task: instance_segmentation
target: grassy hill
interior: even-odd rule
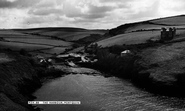
[[[30,52],[37,53],[45,55],[49,55],[62,53],[67,50],[73,48],[74,44],[79,43],[86,43],[93,42],[97,40],[103,36],[100,35],[102,35],[107,31],[105,30],[89,30],[80,28],[76,28],[62,27],[63,28],[57,27],[49,27],[47,28],[42,28],[22,29],[18,29],[4,30],[0,30],[0,47],[3,48],[9,48],[13,50],[17,50],[24,49]],[[97,35],[97,37],[95,36],[93,35]]]
[[[178,15],[180,16],[175,16],[163,18],[151,20],[149,21],[152,23],[161,25],[160,24],[162,25],[173,26],[184,26],[185,24],[185,15]]]
[[[98,42],[98,44],[104,46],[102,47],[107,47],[115,45],[131,44],[135,44],[146,43],[146,41],[152,38],[154,38],[158,39],[160,36],[160,31],[161,27],[165,27],[167,28],[172,27],[176,27],[177,29],[177,36],[180,37],[184,37],[185,32],[184,27],[185,29],[185,16],[183,15],[179,15],[181,16],[176,16],[164,18],[156,19],[145,21],[133,23],[125,24],[109,30],[109,32],[105,35],[109,35],[109,38],[107,38]]]
[[[51,27],[49,28],[42,28],[26,29],[27,30],[23,29],[15,30],[16,31],[24,33],[32,34],[37,35],[49,36],[58,38],[68,41],[75,41],[86,37],[87,36],[91,35],[92,34],[98,34],[102,35],[107,31],[105,30],[90,30],[79,28],[63,27]]]

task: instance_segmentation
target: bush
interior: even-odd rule
[[[19,52],[20,54],[25,56],[29,54],[28,53],[25,49],[21,49]]]
[[[111,73],[112,75],[121,77],[130,78],[134,72],[133,73],[134,69],[134,63],[136,59],[137,58],[133,55],[128,56],[124,57],[122,57],[118,55],[110,53],[109,52],[108,50],[102,50],[104,49],[100,50],[97,53],[98,62],[94,63],[93,67],[95,67],[97,69],[101,70],[105,72]]]
[[[72,46],[73,48],[77,48],[81,46],[82,45],[80,45],[76,43],[75,42]]]

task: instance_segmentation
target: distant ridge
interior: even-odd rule
[[[141,27],[143,24],[143,26],[150,25],[152,27],[161,27],[165,26],[163,27],[168,26],[185,26],[185,15],[175,15],[177,16],[173,16],[161,18],[153,19],[144,21],[129,23],[124,24],[119,26],[115,28],[110,29],[109,32],[109,36],[113,36],[126,33],[126,32],[130,32],[129,29],[133,29],[131,30],[134,31],[133,28],[135,28],[137,30],[142,30],[136,27]],[[150,28],[149,26],[146,28]]]
[[[165,17],[153,19],[151,20],[146,20],[148,21],[152,21],[165,19],[177,17],[185,17],[185,15],[183,13],[182,15],[178,15]]]
[[[70,31],[84,31],[88,29],[81,28],[69,27],[41,27],[39,28],[34,28],[20,29],[11,29],[14,30],[18,31],[25,30],[49,30],[47,31],[57,30]]]

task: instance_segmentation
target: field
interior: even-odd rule
[[[2,48],[9,48],[13,50],[19,51],[20,49],[24,49],[30,52],[36,52],[34,51],[41,53],[45,53],[49,54],[60,53],[64,52],[66,48],[70,48],[73,43],[65,41],[59,40],[54,39],[50,37],[40,36],[33,35],[15,31],[13,30],[0,30],[0,37],[4,39],[0,42],[1,49]]]
[[[32,44],[30,43],[37,44],[41,44],[51,46],[69,46],[73,43],[62,41],[63,40],[58,40],[43,38],[25,38],[27,39],[23,38],[6,38],[5,36],[5,40],[7,40],[11,42],[29,43]]]
[[[175,26],[184,26],[185,24],[185,16],[183,15],[179,16],[174,16],[172,17],[162,18],[149,21],[156,24],[168,25]]]
[[[90,34],[104,34],[105,31],[103,30],[89,30],[77,28],[37,28],[33,29],[24,29],[4,30],[0,30],[0,47],[3,48],[9,48],[13,50],[19,51],[20,49],[24,49],[30,52],[34,53],[45,54],[49,54],[49,55],[62,53],[67,49],[71,49],[76,40],[87,37],[89,37]],[[69,42],[72,41],[74,42]]]
[[[128,44],[126,45],[133,44],[137,44],[146,42],[146,40],[152,37],[158,37],[160,32],[161,31],[143,31],[141,32],[136,32],[124,34],[122,34],[106,39],[98,42],[98,44],[104,47],[109,47],[115,45],[119,45]]]
[[[156,29],[160,30],[161,28],[162,27],[164,26],[160,25],[155,24],[157,25],[153,24],[139,24],[137,25],[126,29],[125,33],[128,33],[141,30],[149,30]]]
[[[109,47],[115,45],[121,45],[125,44],[126,45],[135,44],[146,43],[147,41],[148,40],[152,38],[154,38],[159,39],[160,37],[160,31],[141,31],[139,32],[134,32],[130,33],[122,34],[106,39],[103,40],[98,42],[97,43],[103,47]],[[177,37],[178,35],[177,39],[178,38],[185,34],[185,30],[177,30]]]
[[[163,26],[164,27],[168,29],[170,27],[176,27],[177,30],[175,39],[178,38],[184,38],[185,36],[185,16],[176,16],[172,17],[169,17],[165,18],[157,19],[146,21],[134,23],[127,24],[119,26],[116,28],[110,30],[110,33],[114,35],[109,38],[107,38],[98,42],[98,44],[103,46],[104,47],[109,47],[115,45],[120,45],[127,44],[125,45],[134,44],[146,43],[146,41],[152,38],[159,39],[160,37],[160,30]]]
[[[98,34],[102,35],[107,31],[105,30],[90,30],[78,28],[39,28],[41,29],[36,29],[20,30],[16,30],[16,31],[24,33],[39,35],[44,36],[48,36],[60,38],[67,41],[75,41],[90,35],[91,34]]]
[[[181,28],[185,28],[185,16],[173,16],[175,17],[171,17],[156,19],[147,21],[142,23],[142,22],[137,24],[137,25],[127,28],[125,32],[127,33],[130,32],[141,30],[148,30],[157,29],[161,29],[161,27],[165,27],[167,28],[172,27]]]

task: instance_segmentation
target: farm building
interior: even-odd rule
[[[121,57],[124,57],[132,53],[131,52],[130,50],[126,50],[121,52]]]
[[[173,28],[170,27],[168,30],[166,28],[162,28],[161,31],[161,40],[164,41],[172,40],[176,35],[176,28],[175,27]]]

